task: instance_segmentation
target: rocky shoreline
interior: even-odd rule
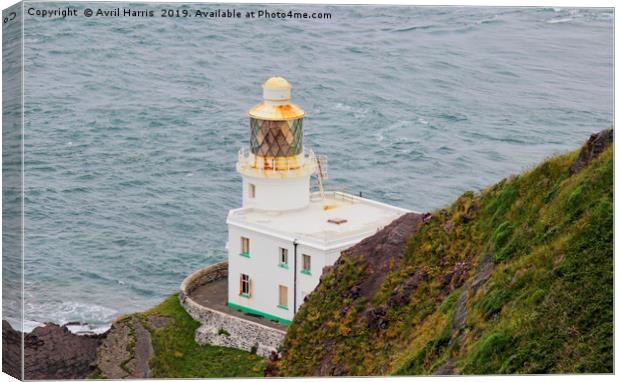
[[[3,360],[3,371],[16,378],[22,379],[20,363],[21,353],[21,339],[24,335],[24,374],[23,379],[84,379],[96,370],[97,349],[101,344],[107,333],[82,335],[74,334],[65,325],[61,326],[53,323],[48,323],[43,326],[35,328],[32,332],[24,334],[12,328],[7,321],[3,320],[2,324]]]

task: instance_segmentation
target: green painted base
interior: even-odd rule
[[[288,325],[292,322],[289,320],[278,317],[246,307],[229,302],[227,302],[227,306],[232,309],[234,309],[242,312],[261,316],[269,320],[273,320],[286,325]]]

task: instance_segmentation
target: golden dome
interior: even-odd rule
[[[270,78],[263,84],[263,88],[273,89],[276,88],[291,88],[290,84],[287,80],[282,77],[278,76],[274,76]]]
[[[290,83],[285,79],[279,76],[275,76],[268,79],[263,85],[263,101],[248,111],[248,115],[253,118],[263,120],[279,121],[303,118],[305,113],[301,108],[294,104],[290,103],[291,87]]]

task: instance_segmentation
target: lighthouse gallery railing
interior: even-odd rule
[[[304,173],[314,174],[316,168],[316,164],[317,160],[313,150],[304,148],[301,154],[296,156],[282,157],[264,157],[255,155],[248,146],[239,150],[237,166],[239,170],[257,175],[261,175],[270,176],[287,174],[294,175]]]

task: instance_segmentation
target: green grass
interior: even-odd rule
[[[466,192],[447,209],[434,211],[431,218],[409,241],[404,258],[398,267],[390,267],[382,285],[372,297],[350,297],[349,291],[365,279],[368,269],[364,259],[344,257],[343,262],[324,274],[322,282],[301,308],[289,329],[277,369],[282,376],[329,374],[367,375],[392,374],[433,374],[450,356],[456,373],[473,374],[514,373],[604,373],[613,371],[613,145],[591,163],[572,176],[567,173],[579,151],[548,159],[530,171],[506,179],[478,193]],[[453,315],[462,283],[446,293],[446,280],[459,269],[466,268],[465,280],[471,281],[478,264],[486,253],[492,254],[494,267],[490,277],[476,292],[468,294],[464,327],[460,333],[453,333],[449,321]],[[402,306],[387,303],[394,291],[415,273],[423,275],[412,294],[409,303]],[[370,325],[369,312],[381,312],[384,325]],[[459,345],[450,346],[450,339],[459,336]]]
[[[177,293],[169,297],[159,305],[144,313],[135,314],[146,324],[146,318],[150,315],[159,315],[173,319],[165,328],[153,329],[145,325],[151,333],[154,354],[150,363],[155,378],[199,378],[234,377],[262,377],[266,360],[256,355],[236,349],[206,345],[198,345],[194,339],[194,332],[201,325],[196,321],[192,319],[179,303]]]

